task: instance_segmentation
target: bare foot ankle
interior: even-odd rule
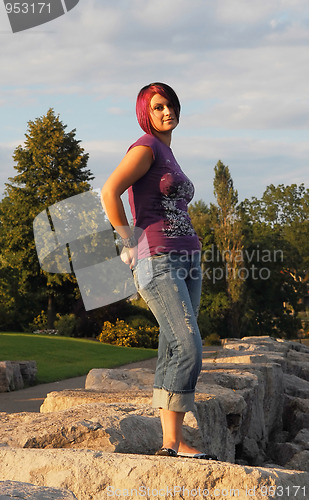
[[[195,448],[191,447],[185,443],[183,442],[182,441],[179,445],[178,452],[181,453],[194,453],[192,454],[202,453],[201,451]]]

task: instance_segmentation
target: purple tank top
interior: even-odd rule
[[[175,158],[171,149],[154,136],[145,134],[132,145],[129,150],[136,146],[147,146],[152,149],[153,157],[153,163],[146,174],[129,188],[129,202],[133,217],[134,225],[144,230],[144,237],[140,239],[138,249],[138,259],[158,254],[172,252],[185,252],[190,253],[200,249],[199,240],[194,230],[188,212],[188,203],[192,200],[194,193],[194,186],[181,169]]]

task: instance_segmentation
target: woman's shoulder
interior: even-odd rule
[[[158,150],[160,142],[156,137],[150,134],[144,134],[128,148],[128,151],[134,147],[139,146],[146,146],[151,147],[154,153]]]

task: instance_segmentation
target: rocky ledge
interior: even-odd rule
[[[197,388],[195,411],[185,414],[185,436],[190,443],[207,452],[218,456],[219,462],[153,456],[154,451],[160,446],[162,437],[158,410],[152,409],[150,405],[154,373],[150,370],[136,369],[90,370],[84,390],[53,392],[48,395],[41,408],[41,413],[0,414],[0,481],[11,480],[71,490],[79,500],[98,500],[115,497],[171,498],[190,498],[187,492],[197,492],[195,496],[214,498],[236,497],[241,498],[308,498],[309,491],[309,349],[299,343],[279,341],[268,337],[249,338],[226,341],[217,357],[205,360]]]
[[[203,498],[237,498],[243,500],[253,498],[259,500],[272,499],[279,496],[284,499],[296,498],[305,500],[308,496],[309,480],[308,473],[266,468],[246,467],[228,463],[199,460],[114,453],[89,450],[60,449],[56,450],[22,449],[0,449],[0,458],[1,462],[0,479],[4,476],[13,476],[15,481],[32,483],[67,490],[74,493],[78,500],[106,500],[110,498],[127,498],[132,499],[143,498],[148,500],[173,498],[178,500],[182,499]],[[41,497],[32,496],[30,500],[36,500]]]

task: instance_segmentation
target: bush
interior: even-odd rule
[[[209,335],[204,338],[204,344],[209,346],[214,345],[221,345],[221,339],[219,335],[214,333]]]
[[[125,317],[125,322],[129,324],[132,328],[137,329],[140,327],[145,327],[149,326],[150,327],[157,326],[146,317],[138,314],[139,315],[133,315],[126,318]]]
[[[44,310],[42,310],[40,314],[33,319],[32,323],[29,324],[29,327],[30,331],[46,330],[47,328],[47,316]]]
[[[104,323],[102,331],[98,337],[99,342],[128,347],[140,347],[157,349],[158,343],[159,328],[155,326],[150,326],[146,324],[135,327],[118,319],[114,325],[108,321]]]
[[[72,337],[77,336],[78,329],[79,325],[79,321],[74,314],[69,314],[61,316],[57,313],[58,320],[55,321],[55,327],[58,332],[59,336]]]

